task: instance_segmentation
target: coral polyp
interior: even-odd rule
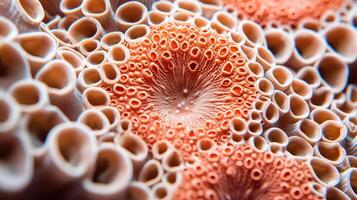
[[[234,117],[246,118],[257,95],[254,83],[256,79],[248,73],[247,64],[247,59],[242,56],[242,49],[229,38],[219,35],[208,29],[199,29],[191,25],[179,26],[172,23],[167,23],[150,29],[150,34],[142,38],[140,42],[136,44],[127,43],[130,54],[130,59],[118,68],[121,73],[118,83],[110,86],[104,84],[100,86],[108,90],[111,98],[110,105],[117,108],[123,117],[133,121],[133,130],[138,133],[151,146],[155,141],[165,139],[173,142],[177,148],[185,149],[186,153],[197,150],[196,145],[197,141],[206,137],[222,142],[228,139],[228,131],[229,121]]]
[[[280,0],[269,1],[257,0],[155,0],[151,1],[105,0],[0,0],[0,199],[19,200],[43,199],[128,200],[357,200],[357,106],[356,65],[357,61],[356,0],[302,0],[298,1]]]
[[[316,195],[316,192],[324,192],[316,190],[324,190],[312,182],[316,180],[311,173],[309,168],[304,162],[278,157],[270,152],[263,152],[248,145],[243,145],[238,147],[234,146],[219,147],[217,150],[202,154],[200,158],[202,162],[194,165],[184,172],[184,182],[178,189],[175,195],[175,199],[179,200],[190,199],[211,199],[209,200],[228,199],[257,200],[260,199],[274,200],[291,199],[323,199],[323,197]]]

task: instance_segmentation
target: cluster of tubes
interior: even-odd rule
[[[278,193],[254,196],[254,181],[260,182],[253,168],[247,171],[253,175],[233,177],[233,185],[246,181],[247,186],[232,192],[226,179],[231,174],[224,162],[237,162],[241,149],[251,148],[257,155],[268,155],[287,163],[294,160],[301,168],[306,194],[285,194],[284,199],[306,199],[351,200],[357,199],[357,22],[357,6],[354,0],[347,1],[336,10],[327,10],[318,18],[304,18],[294,26],[273,22],[262,25],[241,15],[224,1],[214,0],[131,1],[107,0],[4,0],[0,2],[0,199],[178,199],[283,199]],[[240,83],[250,79],[255,92],[247,93],[248,89],[240,86],[233,97],[233,101],[251,99],[244,109],[236,113],[227,109],[218,114],[206,109],[202,110],[204,118],[203,123],[186,127],[184,123],[170,133],[155,124],[145,125],[151,135],[139,133],[140,122],[130,117],[138,110],[157,111],[148,109],[137,102],[130,100],[131,96],[142,95],[116,86],[125,84],[131,76],[145,81],[148,74],[123,71],[123,66],[143,64],[147,51],[154,51],[158,48],[146,44],[155,40],[153,31],[178,32],[185,27],[208,37],[225,38],[221,48],[233,47],[223,57],[214,52],[214,61],[222,69],[222,73],[212,75],[229,77],[240,64],[232,60],[235,53],[241,57],[243,71]],[[189,135],[209,122],[215,127],[216,134],[210,137],[208,124],[199,137]],[[204,176],[197,175],[198,171],[208,172],[219,180],[210,183]],[[176,120],[148,115],[157,121],[162,119],[164,126]],[[181,47],[176,55],[186,55],[178,59],[191,62]],[[230,68],[219,64],[228,60],[234,63]],[[138,88],[150,90],[144,81]],[[119,107],[117,101],[128,101],[127,105]],[[157,140],[149,137],[154,134],[160,135]],[[275,168],[274,174],[283,171]],[[150,80],[157,78],[154,72]],[[219,122],[220,114],[225,120]],[[234,151],[227,156],[225,151]],[[271,167],[267,161],[263,166]],[[164,93],[156,95],[177,95]],[[251,159],[250,154],[243,159]],[[167,45],[157,43],[163,48]]]

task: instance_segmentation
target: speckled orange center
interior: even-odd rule
[[[245,66],[246,60],[242,57],[239,47],[234,43],[224,36],[218,35],[207,29],[198,29],[189,25],[179,26],[169,23],[151,29],[150,35],[137,46],[129,45],[131,59],[128,62],[119,67],[121,74],[120,82],[112,86],[101,85],[111,94],[111,105],[117,107],[124,118],[130,119],[133,123],[134,132],[138,134],[147,142],[149,146],[159,139],[166,139],[173,142],[176,147],[184,152],[189,153],[196,150],[196,144],[199,139],[208,137],[214,140],[219,144],[227,140],[229,120],[235,116],[246,117],[257,95],[254,84],[255,79],[248,72]]]
[[[312,192],[312,182],[316,181],[306,163],[302,161],[292,160],[285,157],[281,157],[274,155],[270,152],[261,152],[257,151],[248,145],[219,147],[216,151],[201,154],[199,158],[200,162],[189,168],[184,171],[184,179],[183,183],[177,190],[173,199],[178,200],[190,200],[194,199],[217,200],[263,200],[313,200],[324,199]]]

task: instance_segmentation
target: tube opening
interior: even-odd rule
[[[137,3],[130,2],[125,4],[124,4],[118,8],[117,12],[117,16],[122,20],[129,23],[135,23],[141,21],[144,17],[145,12],[146,14],[146,8],[141,3],[135,2]]]
[[[30,18],[35,21],[38,22],[42,21],[42,20],[44,17],[44,11],[40,2],[35,0],[17,0],[20,5],[21,5],[23,9]]]

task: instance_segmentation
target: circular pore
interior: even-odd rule
[[[186,148],[187,153],[196,149],[197,139],[209,137],[213,139],[218,143],[228,139],[228,127],[230,119],[236,116],[246,118],[252,103],[256,98],[257,93],[253,84],[255,80],[248,72],[245,66],[246,61],[241,55],[239,47],[225,36],[218,35],[207,29],[199,29],[190,25],[178,26],[169,23],[156,27],[151,27],[150,34],[143,39],[140,45],[128,45],[131,54],[129,61],[119,67],[121,73],[120,80],[112,86],[102,85],[111,95],[111,105],[118,108],[124,118],[129,118],[133,123],[133,130],[141,136],[150,147],[157,139],[167,139],[173,142],[178,149]]]

